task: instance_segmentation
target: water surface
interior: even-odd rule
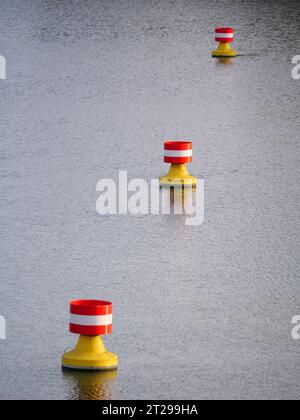
[[[291,79],[291,58],[299,53],[300,38],[299,29],[300,7],[298,1],[161,0],[144,2],[136,0],[50,0],[2,0],[0,23],[0,53],[7,58],[7,80],[0,82],[1,98],[0,186],[1,280],[0,312],[7,320],[7,341],[0,341],[0,398],[113,399],[300,398],[299,342],[291,340],[291,318],[300,312],[299,267],[299,168],[300,82]],[[188,139],[194,142],[194,161],[190,172],[205,179],[205,224],[188,228],[181,216],[101,217],[95,211],[97,181],[104,177],[117,178],[119,170],[128,170],[129,177],[155,178],[168,169],[162,160],[162,142],[167,139]],[[120,355],[119,373],[91,375],[60,371],[60,356],[76,339],[68,331],[68,301],[77,297],[111,299],[114,304],[114,333],[105,340],[108,348]],[[231,25],[237,30],[235,46],[242,56],[230,63],[218,62],[209,56],[215,46],[213,30],[218,25]]]

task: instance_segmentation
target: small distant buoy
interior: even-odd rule
[[[234,29],[230,28],[218,28],[216,29],[215,30],[216,36],[215,40],[220,43],[219,44],[218,48],[212,52],[212,56],[215,57],[235,57],[238,55],[236,51],[232,48],[230,44],[234,41]]]
[[[160,178],[160,186],[163,187],[195,187],[197,184],[197,178],[189,174],[186,168],[185,164],[192,163],[192,158],[193,154],[192,149],[192,142],[182,141],[168,141],[164,143],[164,162],[172,164],[168,173],[168,174]]]
[[[63,368],[86,370],[112,370],[118,368],[118,358],[115,354],[108,352],[105,347],[101,336],[112,333],[112,302],[93,300],[77,300],[70,303],[70,323],[69,330],[71,333],[80,335],[78,342],[75,349],[69,352],[65,353],[62,359],[62,364]]]

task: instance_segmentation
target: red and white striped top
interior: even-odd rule
[[[215,30],[216,36],[215,40],[218,42],[233,42],[234,40],[234,29],[230,28],[218,28],[216,29]]]
[[[183,164],[192,163],[192,142],[182,141],[169,141],[164,143],[164,163],[179,164]]]
[[[110,334],[112,331],[112,302],[93,300],[77,300],[70,303],[70,325],[69,329],[71,333],[89,336],[94,336]]]

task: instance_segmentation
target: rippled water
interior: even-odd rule
[[[291,340],[291,318],[300,312],[299,269],[299,107],[300,82],[291,79],[292,57],[300,53],[299,1],[238,1],[164,0],[143,2],[136,0],[38,0],[2,0],[0,23],[0,54],[7,58],[7,81],[0,81],[1,100],[0,184],[1,282],[0,313],[7,319],[7,341],[0,341],[0,398],[112,399],[117,398],[300,398],[299,342]],[[186,227],[181,216],[101,217],[95,211],[97,181],[104,177],[117,178],[119,169],[128,170],[130,177],[154,178],[167,170],[162,161],[162,142],[169,138],[193,140],[194,144],[194,162],[190,169],[193,174],[205,177],[205,224],[197,227]],[[114,334],[105,339],[108,348],[120,355],[119,373],[94,374],[61,372],[60,355],[76,341],[68,332],[68,301],[76,297],[110,299],[114,304]],[[230,63],[218,62],[209,56],[215,45],[213,30],[218,25],[232,25],[237,30],[235,46],[242,56]]]

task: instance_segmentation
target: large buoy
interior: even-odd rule
[[[215,57],[235,57],[238,55],[236,51],[232,48],[230,44],[234,41],[234,29],[230,28],[216,28],[215,31],[216,36],[215,38],[216,42],[219,42],[218,48],[212,52],[212,56]]]
[[[80,335],[78,342],[75,349],[69,352],[65,353],[62,359],[62,365],[64,368],[85,370],[112,370],[118,368],[118,359],[117,355],[107,351],[102,340],[102,336],[112,333],[112,302],[96,300],[77,300],[70,303],[70,324],[69,329],[71,333]]]
[[[186,168],[185,164],[193,163],[192,162],[193,153],[192,148],[192,142],[184,141],[168,141],[164,143],[164,162],[172,164],[168,173],[168,174],[160,178],[160,186],[163,187],[195,187],[197,184],[197,178],[189,174]]]

